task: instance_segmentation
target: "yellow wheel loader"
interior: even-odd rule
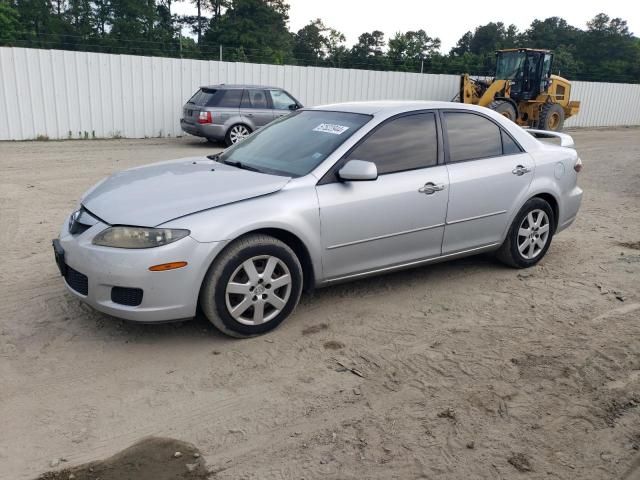
[[[495,77],[489,80],[473,79],[467,74],[461,75],[461,80],[459,98],[460,102],[479,105],[495,110],[520,125],[544,130],[557,131],[562,130],[565,119],[579,113],[580,101],[570,101],[571,83],[562,77],[551,74],[553,55],[549,50],[519,48],[496,51],[497,60]]]

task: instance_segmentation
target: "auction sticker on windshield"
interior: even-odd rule
[[[350,127],[338,125],[322,123],[312,130],[314,131],[328,133],[332,134],[339,135],[345,132]]]

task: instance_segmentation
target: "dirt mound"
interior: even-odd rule
[[[184,442],[168,438],[159,438],[151,437],[141,441],[105,460],[91,462],[80,466],[45,473],[39,476],[37,480],[146,480],[204,480],[209,478],[206,467],[198,449],[192,445]]]

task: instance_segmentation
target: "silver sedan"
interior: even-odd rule
[[[238,337],[262,334],[278,326],[295,309],[302,291],[372,275],[493,250],[502,262],[517,268],[532,267],[544,257],[554,236],[575,220],[583,194],[576,181],[582,166],[569,135],[524,130],[493,111],[468,105],[438,102],[368,102],[330,105],[293,112],[218,155],[175,160],[124,171],[103,180],[84,195],[77,210],[65,221],[54,247],[56,260],[69,291],[99,311],[134,321],[155,322],[194,317],[199,306],[210,321],[223,332]],[[537,140],[541,136],[556,136],[556,144]]]

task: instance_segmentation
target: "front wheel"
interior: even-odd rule
[[[550,245],[554,232],[554,213],[549,203],[539,197],[528,200],[515,217],[504,242],[497,253],[498,259],[510,266],[517,268],[526,268],[537,264],[545,255]]]
[[[225,142],[227,146],[233,145],[243,140],[252,133],[251,132],[250,128],[245,125],[241,124],[236,124],[229,128],[225,137]]]
[[[554,103],[547,103],[542,106],[538,123],[538,128],[543,130],[552,131],[560,131],[563,129],[565,114],[561,105]]]
[[[211,267],[205,278],[200,295],[200,304],[205,315],[219,330],[228,335],[236,337],[248,337],[262,334],[274,329],[290,315],[298,304],[302,289],[303,278],[301,265],[293,250],[281,241],[266,235],[250,235],[234,242],[225,249]]]

